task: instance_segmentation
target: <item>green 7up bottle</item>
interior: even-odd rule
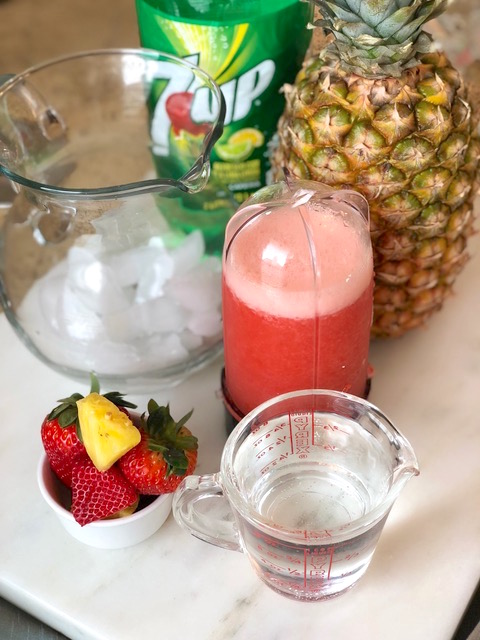
[[[194,228],[202,228],[210,251],[221,253],[225,226],[237,206],[267,182],[269,168],[269,147],[284,106],[284,97],[280,90],[284,83],[292,81],[301,64],[310,39],[306,25],[312,17],[311,3],[293,0],[136,0],[141,45],[185,58],[208,73],[221,88],[226,104],[223,135],[213,149],[211,175],[208,188],[195,196],[179,198],[172,202],[167,216],[170,222],[187,232]],[[196,137],[204,135],[206,123],[210,120],[207,94],[190,83],[187,77],[175,77],[157,87],[149,99],[154,156],[169,156],[173,171],[179,171],[188,146]],[[165,161],[161,170],[165,174]]]

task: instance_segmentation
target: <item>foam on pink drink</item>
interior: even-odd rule
[[[264,217],[262,224],[252,227],[251,231],[246,227],[237,235],[226,276],[227,284],[241,300],[250,306],[266,312],[291,317],[310,317],[312,313],[312,296],[314,296],[316,312],[322,315],[330,314],[353,303],[366,288],[372,277],[372,253],[366,250],[361,230],[346,225],[342,216],[329,210],[310,212],[305,206],[299,208],[298,215],[291,215],[291,207],[283,207]],[[316,268],[314,273],[305,224],[305,219],[311,229],[316,259]],[[312,275],[316,275],[316,285],[312,288]],[[263,257],[259,266],[258,255]]]
[[[317,205],[285,206],[255,217],[255,209],[249,208],[250,219],[234,237],[230,244],[224,264],[223,305],[226,381],[231,397],[240,410],[245,412],[274,395],[296,389],[313,387],[345,390],[362,396],[365,388],[372,307],[373,263],[369,234],[361,215],[322,208]]]

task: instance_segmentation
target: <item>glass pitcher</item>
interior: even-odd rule
[[[188,62],[171,55],[145,50],[101,50],[71,55],[42,64],[8,79],[0,87],[0,171],[10,182],[16,194],[3,223],[0,248],[0,298],[8,319],[27,347],[45,363],[70,376],[84,379],[94,370],[102,383],[173,384],[213,359],[222,349],[221,306],[221,250],[225,225],[236,204],[222,211],[222,218],[194,217],[197,198],[209,198],[210,151],[222,132],[225,107],[221,91],[206,73]],[[178,210],[191,210],[191,219],[178,221]],[[170,151],[174,138],[176,153]]]

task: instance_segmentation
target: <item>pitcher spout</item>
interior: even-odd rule
[[[393,485],[396,489],[395,493],[397,496],[410,479],[420,474],[420,468],[415,454],[412,448],[406,440],[403,444],[400,454],[399,463],[398,467],[394,470]]]
[[[210,161],[200,157],[195,163],[191,170],[185,175],[181,182],[189,193],[198,193],[204,189],[210,177]]]
[[[421,473],[418,465],[411,465],[413,466],[402,467],[399,471],[397,475],[397,481],[400,481],[404,485],[407,481],[413,477],[417,476]]]

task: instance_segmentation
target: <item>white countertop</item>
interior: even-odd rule
[[[171,516],[163,528],[147,541],[130,549],[106,551],[84,546],[68,536],[40,496],[36,484],[36,466],[41,450],[40,423],[57,399],[76,391],[89,392],[34,359],[9,327],[4,316],[0,316],[0,489],[0,594],[73,639],[122,640],[161,638],[172,640],[317,640],[321,637],[330,640],[450,640],[480,575],[480,237],[470,242],[474,256],[456,282],[454,296],[426,327],[397,340],[373,343],[370,357],[376,371],[370,400],[382,408],[415,447],[422,474],[411,480],[393,508],[368,572],[353,590],[333,601],[314,604],[295,603],[271,591],[259,582],[244,555],[210,546],[182,532]],[[226,435],[219,389],[220,360],[172,391],[154,394],[159,403],[169,401],[175,416],[195,407],[191,425],[200,440],[199,473],[216,472]],[[130,397],[141,406],[148,399],[137,396]]]

